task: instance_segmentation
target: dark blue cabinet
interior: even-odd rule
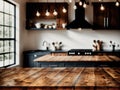
[[[23,61],[24,59],[23,64],[23,66],[26,67],[39,67],[39,63],[38,62],[34,62],[34,58],[35,59],[42,56],[50,53],[50,51],[43,50],[45,51],[39,50],[33,50],[35,51],[31,50],[29,51],[27,51],[23,52],[24,57]]]
[[[41,67],[65,67],[65,63],[63,62],[58,62],[54,61],[56,62],[38,62],[40,68]]]
[[[62,56],[67,55],[67,52],[61,51],[54,51],[56,52],[50,51],[46,51],[48,50],[44,51],[38,50],[38,51],[37,50],[33,51],[25,51],[24,54],[24,59],[23,63],[24,67],[104,67],[102,66],[106,67],[110,66],[108,67],[115,67],[113,66],[118,67],[120,66],[120,62],[112,61],[114,62],[109,61],[111,62],[107,61],[106,62],[104,61],[97,61],[99,62],[93,61],[50,61],[52,62],[48,61],[38,61],[38,62],[36,61],[35,63],[34,59],[38,58],[47,54],[55,55],[55,56],[59,55]],[[117,50],[113,52],[109,51],[98,51],[92,52],[92,55],[115,55],[119,57],[120,57],[120,50]]]

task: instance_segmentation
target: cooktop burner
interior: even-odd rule
[[[72,49],[68,51],[68,55],[92,55],[92,49]]]

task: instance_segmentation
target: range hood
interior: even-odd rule
[[[72,29],[85,28],[92,28],[92,26],[89,22],[85,20],[85,9],[77,3],[76,2],[77,9],[75,11],[75,20],[74,20],[67,25],[66,28],[68,29]]]

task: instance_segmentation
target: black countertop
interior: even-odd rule
[[[24,53],[28,53],[41,52],[48,52],[55,53],[59,53],[66,52],[67,53],[69,51],[65,50],[58,50],[54,51],[50,50],[26,50],[28,51],[24,51]]]
[[[31,53],[40,52],[44,52],[57,53],[68,53],[69,55],[69,52],[75,52],[75,54],[79,54],[79,52],[81,52],[86,53],[84,52],[88,53],[86,52],[90,53],[89,52],[92,54],[105,53],[112,54],[116,53],[114,54],[120,54],[120,49],[114,51],[110,50],[96,51],[92,51],[92,49],[73,49],[69,50],[68,51],[66,50],[58,50],[54,51],[50,50],[28,50],[23,52],[26,53]]]
[[[105,54],[118,54],[119,55],[120,54],[120,50],[116,50],[114,51],[108,50],[98,51],[94,51],[91,49],[72,49],[68,51],[68,55],[92,55]]]
[[[120,54],[120,50],[114,50],[116,51],[108,50],[105,50],[101,51],[93,51],[93,53],[102,53],[115,54]]]

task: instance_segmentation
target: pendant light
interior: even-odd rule
[[[82,1],[84,0],[80,0],[79,3],[79,5],[83,7],[83,8],[87,8],[87,4],[89,4],[85,1],[87,0]]]
[[[87,6],[86,2],[84,2],[83,7],[86,8]]]
[[[115,6],[116,5],[118,7],[120,5],[118,0],[116,0]]]
[[[105,10],[105,8],[101,2],[100,10],[103,11]],[[103,0],[100,1],[103,2]]]
[[[45,15],[48,16],[50,15],[50,13],[48,9],[47,8],[46,12]],[[47,1],[47,6],[48,6],[48,5],[48,0]],[[50,7],[48,7],[47,7],[48,8]]]
[[[67,11],[64,6],[62,10],[64,14],[65,13],[67,12]]]
[[[100,9],[102,11],[106,10],[105,9],[103,5],[104,4],[101,4]]]
[[[41,16],[40,15],[39,11],[37,11],[36,14],[37,17]]]
[[[39,8],[36,12],[36,16],[39,17],[41,15],[39,11]],[[39,2],[38,0],[37,2]]]
[[[73,2],[71,1],[73,0],[69,0],[69,3]]]
[[[48,16],[50,15],[50,13],[47,8],[45,15]]]
[[[76,0],[75,1],[75,3],[73,7],[75,9],[77,9],[76,2]]]
[[[56,16],[58,15],[58,12],[56,10],[56,0],[55,1],[55,8],[53,12],[53,15]]]
[[[53,15],[56,16],[58,15],[57,11],[54,9]]]
[[[80,0],[79,3],[80,6],[82,6],[82,1]]]
[[[77,9],[77,6],[75,4],[73,8],[76,9]]]
[[[64,5],[62,11],[64,13],[68,12],[67,11],[65,7]],[[64,4],[65,2],[65,0],[64,0]]]
[[[73,8],[76,9],[77,9],[77,6],[75,4]]]

